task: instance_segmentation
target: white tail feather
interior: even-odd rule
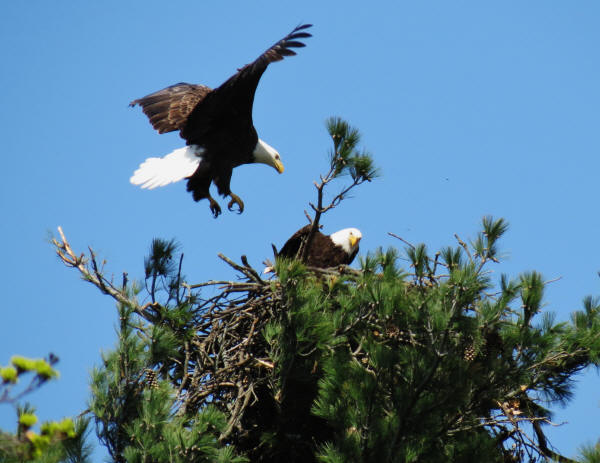
[[[146,159],[134,173],[130,179],[130,182],[135,185],[139,185],[143,188],[151,189],[169,184],[191,176],[195,171],[202,160],[202,155],[204,149],[196,145],[192,145],[177,149],[162,158],[158,158],[154,157]]]

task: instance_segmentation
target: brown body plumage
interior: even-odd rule
[[[326,235],[318,231],[314,235],[307,258],[306,264],[310,266],[323,268],[334,267],[341,265],[348,265],[353,261],[357,254],[359,249],[359,242],[362,236],[359,230],[353,228],[349,228],[337,232],[331,235]],[[307,225],[299,230],[291,236],[278,253],[278,257],[292,258],[296,258],[301,245],[307,238],[312,225]]]

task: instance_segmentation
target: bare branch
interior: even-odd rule
[[[473,262],[473,258],[471,253],[468,248],[468,247],[465,242],[461,240],[459,236],[456,234],[454,234],[454,236],[458,242],[460,246],[464,249],[471,263]]]
[[[118,289],[107,279],[103,275],[97,264],[95,255],[93,250],[89,247],[90,256],[86,258],[83,253],[77,256],[69,244],[61,227],[59,225],[58,230],[61,238],[61,242],[53,238],[52,242],[56,249],[56,253],[66,266],[77,269],[84,280],[90,282],[104,293],[110,296],[118,302],[132,308],[137,313],[150,321],[156,321],[153,317],[148,318],[149,314],[140,308],[139,304],[128,296],[124,289]],[[88,265],[91,261],[91,269]]]

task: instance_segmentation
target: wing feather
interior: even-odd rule
[[[210,93],[211,89],[203,85],[199,85],[184,83],[178,83],[131,102],[130,106],[140,105],[155,130],[157,130],[160,134],[182,129],[194,107]]]
[[[242,82],[249,79],[253,84],[256,79],[255,88],[260,77],[268,65],[273,62],[283,60],[285,56],[291,56],[296,54],[291,48],[300,48],[305,46],[305,44],[294,39],[303,38],[308,38],[312,36],[309,32],[298,32],[313,26],[310,24],[306,24],[297,27],[291,32],[268,49],[253,62],[243,67],[233,76],[224,83],[219,89],[232,85],[238,82]]]
[[[196,143],[201,144],[206,134],[213,126],[213,122],[217,120],[229,119],[233,116],[244,118],[247,126],[252,127],[252,109],[255,92],[260,78],[270,63],[283,60],[285,56],[291,56],[297,53],[291,49],[305,46],[299,39],[311,37],[309,33],[302,31],[313,26],[307,23],[297,27],[290,33],[276,43],[259,56],[255,61],[246,65],[216,89],[211,92],[197,105],[189,116],[188,122],[181,130],[181,136],[189,143]]]
[[[279,256],[291,259],[296,257],[302,243],[308,235],[312,226],[310,224],[303,227],[297,231],[288,239],[279,252],[278,255]]]

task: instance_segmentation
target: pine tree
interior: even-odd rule
[[[58,378],[58,371],[53,367],[59,359],[51,353],[47,359],[32,359],[20,356],[12,356],[9,365],[0,368],[0,404],[11,405],[15,408],[17,419],[17,431],[13,433],[0,430],[0,463],[88,463],[91,450],[86,441],[89,420],[82,418],[74,420],[67,418],[60,421],[43,422],[38,433],[35,428],[39,418],[35,415],[35,408],[29,403],[19,403],[23,398],[41,387],[48,381]],[[22,384],[29,375],[29,384]]]
[[[456,236],[456,245],[431,254],[425,245],[403,242],[408,265],[402,268],[397,249],[369,251],[361,260],[359,268],[315,269],[303,264],[312,240],[309,236],[297,260],[275,259],[276,279],[264,280],[242,255],[241,264],[219,254],[239,275],[238,281],[215,280],[190,285],[182,272],[182,255],[173,241],[155,240],[145,263],[145,283],[130,283],[125,275],[120,286],[104,276],[92,250],[88,256],[75,254],[63,233],[54,243],[61,260],[119,303],[119,338],[114,350],[104,355],[102,366],[93,372],[91,410],[100,438],[115,462],[245,461],[260,462],[396,462],[479,461],[494,462],[571,461],[555,451],[543,431],[552,421],[552,408],[571,400],[574,375],[600,359],[600,302],[590,296],[568,322],[556,322],[553,314],[542,311],[545,281],[537,271],[493,280],[489,269],[500,264],[499,243],[508,226],[504,220],[484,217],[481,230],[469,244]],[[342,203],[350,190],[377,176],[370,155],[357,149],[360,134],[341,119],[330,119],[327,126],[333,142],[329,172],[316,184],[317,202],[311,205],[313,231],[317,231],[323,214]],[[326,204],[325,188],[347,177],[352,181]],[[596,450],[589,448],[581,451],[585,461],[595,461]]]

